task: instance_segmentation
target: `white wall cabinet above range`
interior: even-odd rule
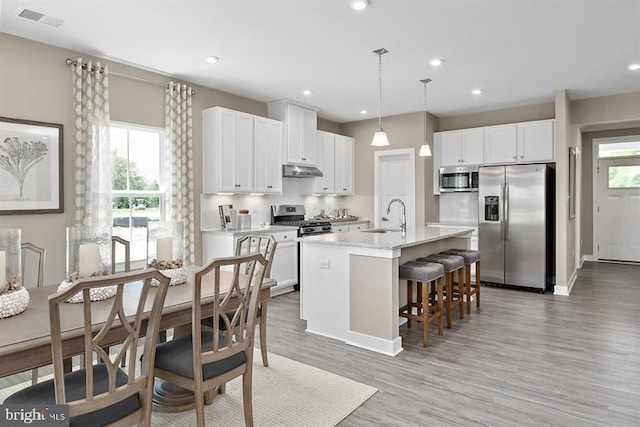
[[[254,116],[254,180],[253,191],[257,193],[282,193],[282,122],[276,120]]]
[[[484,140],[485,164],[489,165],[498,164],[523,163],[550,162],[554,160],[554,120],[537,121],[494,126],[484,128]]]
[[[440,163],[441,167],[472,165],[479,165],[483,164],[483,129],[467,129],[465,130],[460,130],[441,132],[435,133],[434,138],[438,138],[440,142]]]
[[[293,103],[287,100],[280,100],[268,104],[268,113],[269,117],[283,122],[283,162],[287,163],[316,166],[316,143],[317,121],[317,111],[309,107]]]
[[[282,193],[281,151],[282,147],[282,122],[220,107],[213,107],[203,110],[203,194],[213,194],[222,192],[241,193]]]
[[[354,193],[354,139],[350,137],[345,136],[322,131],[317,131],[317,168],[323,173],[322,177],[315,178],[307,191],[311,194],[329,194],[348,195]]]

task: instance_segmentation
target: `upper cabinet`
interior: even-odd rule
[[[282,191],[281,165],[282,135],[282,122],[220,107],[203,109],[203,193],[210,194],[223,192],[240,193],[260,192],[265,193],[277,193]]]
[[[317,111],[306,106],[299,105],[286,100],[272,102],[268,104],[268,113],[269,117],[282,121],[284,123],[283,132],[283,162],[304,165],[316,165],[316,143],[317,121]]]
[[[345,136],[322,131],[317,131],[317,167],[323,173],[323,177],[314,178],[310,192],[314,194],[337,194],[342,195],[353,194],[354,188],[353,184],[354,180],[354,139],[350,137]]]
[[[218,107],[203,110],[203,193],[230,192],[251,192],[253,179],[253,119],[251,115]]]
[[[313,193],[324,194],[329,193],[333,194],[335,190],[335,135],[324,131],[318,131],[316,139],[317,143],[317,167],[323,174],[323,176],[315,178],[313,184]]]
[[[254,180],[253,191],[257,193],[282,193],[282,122],[266,118],[254,116]]]
[[[439,132],[440,150],[440,165],[443,167],[469,165],[481,165],[483,162],[483,134],[482,129],[469,129],[467,130],[462,130]]]
[[[550,162],[554,160],[554,120],[536,121],[489,127],[484,129],[485,164],[533,163],[538,162]]]
[[[354,193],[354,140],[353,138],[341,135],[335,135],[335,161],[334,166],[335,182],[335,193],[345,195]]]

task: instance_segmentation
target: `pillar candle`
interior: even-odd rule
[[[157,239],[156,246],[156,257],[157,261],[173,261],[172,245],[173,247],[173,237],[163,237]]]
[[[100,266],[100,261],[99,246],[96,244],[81,244],[79,248],[79,270],[78,272],[81,277],[87,277],[99,272]]]
[[[6,278],[6,255],[5,251],[0,251],[0,290],[4,289],[4,285],[5,286],[7,281]]]

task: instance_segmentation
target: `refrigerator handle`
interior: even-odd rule
[[[505,239],[504,220],[504,202],[505,188],[505,184],[503,183],[499,186],[501,186],[500,191],[500,198],[501,196],[499,208],[500,234],[500,239],[503,240]]]
[[[509,184],[505,184],[504,189],[504,212],[503,216],[504,228],[505,232],[504,233],[504,240],[508,240],[509,234]]]

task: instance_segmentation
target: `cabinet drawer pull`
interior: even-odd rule
[[[302,158],[300,159],[305,161],[308,159],[304,158]]]
[[[272,185],[268,185],[267,188],[273,188],[273,186]]]

